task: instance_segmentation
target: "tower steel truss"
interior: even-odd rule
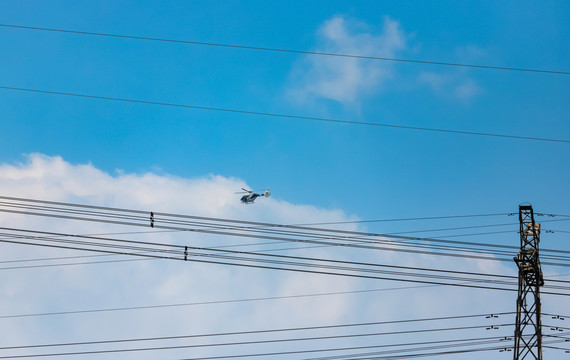
[[[520,205],[519,209],[520,231],[520,252],[513,258],[519,269],[516,323],[514,341],[514,360],[531,359],[542,360],[541,304],[540,295],[540,287],[544,285],[544,281],[539,258],[540,224],[535,223],[533,210],[531,205]]]

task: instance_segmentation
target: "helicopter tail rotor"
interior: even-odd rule
[[[264,194],[263,194],[266,198],[270,197],[271,193],[269,188],[267,189],[266,190]]]

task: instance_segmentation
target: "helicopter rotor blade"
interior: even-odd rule
[[[249,194],[253,193],[253,191],[245,189],[246,188],[240,188],[244,191],[236,192],[233,194]]]

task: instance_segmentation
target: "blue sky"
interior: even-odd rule
[[[89,162],[108,171],[143,172],[158,169],[171,174],[193,177],[211,173],[242,178],[254,187],[272,186],[285,199],[347,209],[366,218],[384,214],[383,209],[409,215],[409,198],[421,209],[437,201],[453,208],[460,202],[469,203],[479,211],[493,207],[488,199],[500,197],[499,208],[514,208],[522,200],[563,199],[566,145],[331,124],[112,102],[3,91],[2,113],[8,128],[3,133],[1,153],[5,161],[12,162],[31,152],[59,155],[72,162]],[[366,72],[378,68],[387,73],[369,84],[355,83],[354,102],[301,93],[306,81],[316,80],[310,61],[330,61],[340,67],[344,59],[324,59],[301,55],[119,39],[4,28],[1,33],[4,50],[2,71],[3,85],[17,87],[222,108],[414,126],[556,138],[568,134],[567,76],[438,66],[357,61]],[[537,6],[487,3],[473,2],[444,2],[435,7],[417,2],[382,3],[372,2],[309,2],[268,6],[263,2],[172,2],[168,3],[58,2],[22,2],[2,3],[3,23],[128,35],[288,49],[366,52],[340,43],[330,45],[320,33],[328,20],[342,19],[348,36],[366,35],[380,43],[386,20],[396,23],[403,44],[387,54],[399,58],[566,71],[568,48],[567,4],[559,2]],[[527,191],[527,180],[518,175],[522,157],[539,166],[531,181],[545,178],[553,192],[534,199]],[[351,89],[345,84],[338,84],[343,92]],[[305,101],[290,94],[297,91]],[[505,195],[507,184],[514,192]],[[353,196],[366,191],[366,197]]]
[[[279,222],[347,221],[517,212],[519,203],[530,202],[539,213],[568,214],[570,146],[568,142],[538,141],[424,131],[204,110],[0,89],[0,168],[6,181],[0,195],[76,200],[120,207],[162,206],[166,211]],[[570,140],[570,75],[330,57],[314,55],[73,34],[0,26],[0,86],[244,111],[449,130]],[[0,1],[0,24],[199,42],[491,66],[570,72],[570,4],[565,1],[528,2],[502,1],[286,1],[19,1]],[[243,186],[259,189],[272,188],[273,197],[259,209],[221,208],[216,205],[240,199],[232,193]],[[473,225],[458,220],[442,224],[425,222],[412,224],[368,223],[357,228],[381,233]],[[567,233],[544,234],[543,247],[569,249]],[[517,234],[472,238],[487,243],[518,244]],[[121,183],[133,178],[145,193],[116,195],[129,189],[112,183]],[[47,175],[29,180],[34,190],[12,180],[31,173]],[[187,193],[176,196],[160,185],[167,183]],[[162,178],[149,187],[147,176]],[[40,191],[42,181],[55,192]],[[82,172],[86,165],[94,172],[89,177]],[[514,218],[496,220],[516,224]],[[567,223],[555,229],[569,231]]]

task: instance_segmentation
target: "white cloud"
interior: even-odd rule
[[[468,100],[474,97],[479,94],[481,90],[479,86],[475,83],[475,81],[471,79],[468,79],[456,86],[455,91],[455,95],[460,99],[464,100]]]
[[[24,344],[129,338],[322,325],[494,312],[514,308],[515,294],[469,290],[461,288],[427,287],[397,290],[389,288],[410,287],[416,284],[245,268],[167,260],[142,260],[113,263],[6,270],[0,271],[0,315],[186,303],[211,303],[203,305],[70,315],[4,319],[0,332],[6,346]],[[286,224],[356,220],[339,210],[322,209],[311,205],[295,205],[279,199],[279,194],[250,206],[241,205],[234,191],[247,185],[242,180],[215,175],[190,179],[152,173],[111,175],[89,164],[73,165],[61,158],[36,154],[28,157],[27,161],[14,165],[0,164],[0,187],[6,196],[69,202],[125,208]],[[147,234],[148,228],[117,227],[112,225],[50,219],[1,212],[0,226],[56,231],[80,234],[114,233],[115,238],[204,246],[259,244],[235,248],[241,250],[270,248],[258,243],[269,241],[183,232],[179,233],[162,232]],[[441,258],[385,251],[365,251],[343,247],[305,247],[277,253],[297,256],[344,259],[375,263],[457,269],[468,272],[508,272],[501,263],[490,269],[488,262]],[[0,244],[2,261],[72,256],[86,256],[95,254],[20,245]],[[113,256],[23,263],[3,263],[0,267],[123,259]],[[267,300],[214,303],[218,301],[324,293],[328,292],[345,293],[333,296],[296,297]],[[202,350],[186,350],[169,354],[173,358],[206,356],[220,353],[213,348]],[[158,352],[123,354],[125,359],[156,359]],[[355,294],[350,290],[387,289],[383,291]],[[237,352],[264,352],[268,347],[258,347]],[[145,232],[131,235],[115,233],[126,231]],[[286,243],[272,246],[290,248],[296,245]],[[357,230],[355,224],[347,224],[345,230]],[[273,345],[269,350],[282,349]]]
[[[295,100],[301,103],[311,103],[322,99],[331,100],[345,105],[356,106],[360,103],[362,97],[376,90],[389,78],[393,75],[390,63],[381,61],[329,56],[314,56],[308,55],[292,69],[290,94]],[[374,57],[393,57],[406,47],[405,35],[397,21],[385,17],[382,31],[376,35],[367,24],[342,16],[335,16],[324,23],[319,29],[315,51],[327,53],[351,54]]]
[[[461,72],[422,72],[418,78],[418,84],[421,86],[427,86],[438,95],[464,101],[468,101],[474,98],[482,92],[481,87],[473,79]]]
[[[488,58],[488,51],[481,47],[473,44],[468,45],[460,46],[455,51],[456,56],[460,62],[467,63],[475,63],[480,62]]]
[[[443,87],[446,83],[448,80],[442,75],[432,72],[422,72],[419,77],[419,82],[425,84],[426,84],[431,87],[434,91],[441,91]]]
[[[442,68],[431,71],[412,72],[404,77],[400,77],[401,83],[394,85],[396,75],[393,62],[387,61],[369,60],[345,57],[306,55],[295,64],[290,74],[287,95],[298,104],[314,106],[324,104],[329,101],[358,110],[361,103],[368,96],[380,93],[388,86],[388,81],[392,80],[393,89],[408,90],[426,86],[437,95],[464,102],[469,102],[483,92],[482,88],[468,73],[465,68]],[[317,31],[316,45],[313,50],[320,53],[351,54],[371,57],[398,58],[406,57],[401,54],[408,49],[407,40],[412,37],[405,33],[399,22],[386,16],[379,32],[368,24],[347,16],[337,15],[324,22]],[[458,63],[476,63],[487,56],[485,50],[475,45],[465,45],[455,49],[454,57]]]
[[[146,305],[170,304],[274,296],[296,292],[309,294],[324,287],[314,286],[322,277],[308,275],[304,277],[291,273],[185,262],[150,260],[115,263],[6,270],[0,271],[0,304],[2,315]],[[33,153],[21,164],[0,164],[0,187],[4,196],[66,202],[223,218],[284,223],[340,221],[351,220],[342,211],[322,209],[307,205],[294,205],[278,199],[279,194],[258,200],[254,206],[242,205],[234,192],[248,185],[242,180],[215,175],[190,179],[152,173],[111,175],[89,164],[74,165],[57,156],[51,157]],[[42,317],[5,319],[2,328],[11,330],[0,333],[6,344],[27,344],[43,342],[64,342],[96,339],[170,335],[216,331],[274,327],[278,324],[336,322],[347,305],[340,296],[336,300],[337,306],[320,308],[319,312],[308,311],[294,299],[279,301],[283,308],[297,309],[291,313],[274,313],[276,302],[229,303],[215,306],[187,307],[118,313],[92,314],[79,317],[70,315],[57,318]],[[212,235],[188,233],[171,233],[145,234],[150,228],[127,228],[110,225],[1,213],[0,227],[18,228],[78,234],[92,234],[144,232],[136,235],[120,234],[111,237],[125,239],[207,246],[248,244],[268,242],[244,238],[224,238]],[[95,255],[90,253],[3,243],[0,261]],[[49,261],[1,264],[0,267],[117,260],[124,257],[111,256]],[[327,290],[352,288],[347,278],[328,281]],[[263,245],[236,248],[242,250],[268,247]],[[157,358],[149,353],[131,358]],[[279,247],[295,247],[289,243]]]
[[[460,67],[458,68],[442,68],[437,71],[424,71],[420,73],[417,79],[420,86],[427,86],[438,95],[453,99],[467,102],[480,95],[484,91],[481,87],[468,73],[467,68]],[[454,52],[455,61],[448,61],[465,64],[475,64],[483,62],[487,56],[486,51],[481,47],[474,45],[464,45],[456,48]]]

